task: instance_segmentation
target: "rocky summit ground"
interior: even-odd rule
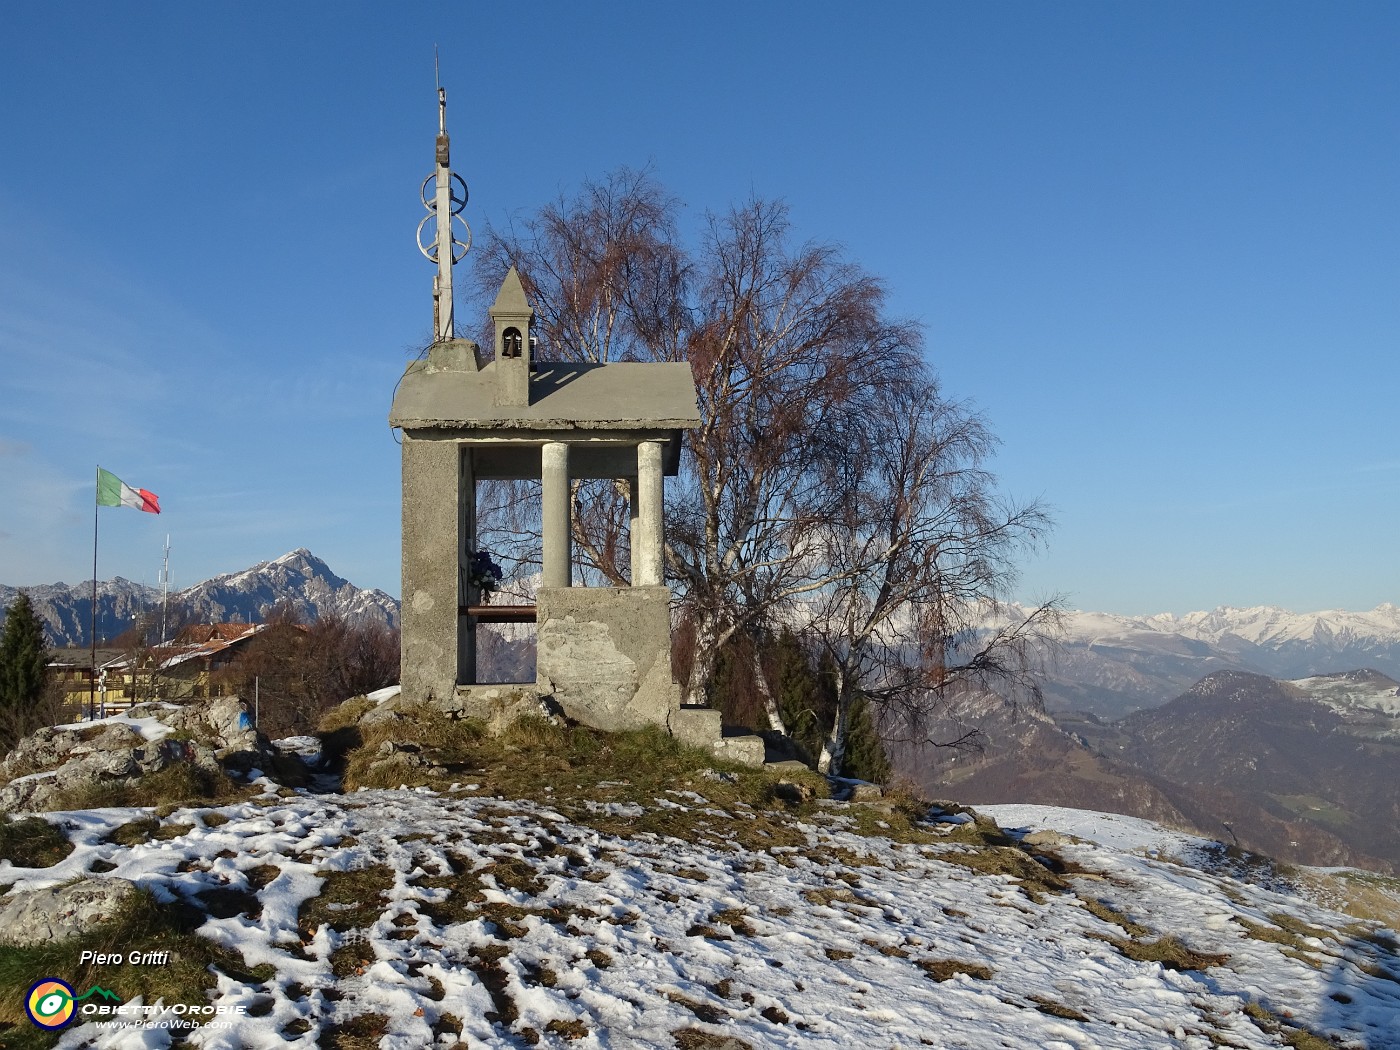
[[[108,1047],[673,1047],[716,1050],[767,1047],[1129,1048],[1400,1047],[1400,944],[1393,930],[1394,885],[1363,873],[1294,871],[1144,822],[1065,810],[997,809],[982,814],[895,797],[860,804],[829,799],[817,777],[726,768],[646,734],[620,738],[539,726],[501,742],[465,734],[453,753],[413,744],[402,787],[389,782],[393,766],[348,763],[348,791],[293,789],[258,777],[236,797],[179,805],[55,811],[6,823],[0,874],[9,931],[47,895],[112,890],[66,940],[63,919],[81,906],[49,908],[45,935],[0,947],[0,1042],[8,1046]],[[79,998],[73,1023],[56,1036],[37,1030],[22,1013],[24,990],[45,976],[66,980]],[[367,733],[357,745],[377,756],[387,749]],[[82,950],[123,960],[80,963]],[[127,962],[169,951],[163,965]]]

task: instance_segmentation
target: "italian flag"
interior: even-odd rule
[[[102,506],[122,506],[129,507],[145,512],[159,514],[160,509],[157,495],[146,490],[131,487],[109,472],[99,467],[97,486],[97,505]]]

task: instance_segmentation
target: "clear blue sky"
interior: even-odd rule
[[[927,326],[929,355],[950,394],[974,400],[1004,443],[995,465],[1009,493],[1046,500],[1059,522],[1046,551],[1025,563],[1023,595],[1065,592],[1074,607],[1130,613],[1260,604],[1359,609],[1400,599],[1400,62],[1400,5],[1393,3],[610,3],[13,4],[0,37],[0,558],[0,582],[78,582],[90,575],[94,465],[161,495],[163,516],[104,509],[101,573],[154,583],[167,530],[177,586],[308,546],[353,582],[398,593],[398,450],[385,420],[396,377],[431,328],[430,268],[412,244],[436,121],[432,45],[440,44],[456,166],[471,185],[470,223],[502,222],[619,165],[650,165],[696,216],[752,195],[786,198],[801,237],[834,242],[889,284],[891,310]]]

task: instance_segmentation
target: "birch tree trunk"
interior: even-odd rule
[[[854,698],[854,690],[850,688],[850,679],[843,671],[837,671],[837,709],[832,732],[824,744],[818,764],[818,772],[835,777],[841,775],[846,752],[849,731],[851,708]]]
[[[771,729],[787,736],[787,729],[778,704],[770,688],[762,666],[761,653],[756,643],[751,650],[751,668],[755,685],[763,702],[766,715]]]

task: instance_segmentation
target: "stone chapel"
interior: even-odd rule
[[[508,705],[548,698],[569,717],[607,732],[657,723],[679,738],[732,759],[762,765],[765,747],[757,735],[724,736],[719,711],[685,706],[671,672],[671,595],[664,576],[663,478],[677,475],[684,432],[700,425],[695,386],[687,363],[624,362],[588,364],[535,360],[534,314],[517,271],[510,269],[489,312],[495,339],[489,354],[454,333],[450,268],[467,250],[450,232],[466,199],[465,184],[450,170],[444,95],[440,90],[436,172],[424,182],[423,201],[437,227],[436,241],[422,250],[439,267],[435,283],[435,338],[425,357],[409,365],[397,388],[388,420],[402,435],[402,696],[407,703],[427,702],[479,717],[492,718]],[[542,575],[534,606],[484,604],[469,574],[476,543],[476,492],[479,481],[536,478],[542,485]],[[625,480],[630,492],[631,586],[577,586],[571,550],[571,481],[596,478]],[[538,668],[534,681],[504,685],[476,684],[476,627],[487,622],[535,622]]]

